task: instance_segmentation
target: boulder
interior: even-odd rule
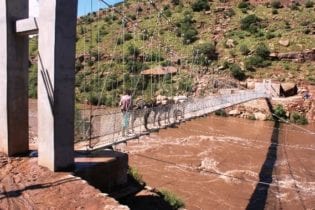
[[[287,39],[280,39],[279,42],[280,45],[287,47],[290,45],[290,41]]]
[[[267,115],[262,113],[263,112],[255,112],[254,115],[256,120],[259,120],[263,121],[267,119]]]
[[[240,115],[242,113],[237,109],[235,109],[228,112],[228,114],[232,116]]]
[[[228,39],[226,42],[226,46],[229,48],[234,48],[235,47],[234,40],[232,39]]]

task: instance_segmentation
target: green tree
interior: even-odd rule
[[[244,80],[246,77],[245,73],[242,70],[237,64],[232,64],[229,69],[233,77],[239,80]]]
[[[208,0],[198,0],[192,4],[192,7],[193,11],[198,12],[202,11],[206,11],[210,9],[210,6]]]
[[[261,19],[254,14],[250,14],[252,15],[249,15],[245,17],[241,20],[241,29],[244,30],[249,31],[251,33],[255,33],[259,31],[257,30],[261,28]]]
[[[308,8],[312,8],[314,6],[314,2],[311,0],[307,0],[305,3],[305,7]]]
[[[193,19],[192,15],[188,12],[187,11],[184,15],[184,17],[176,24],[177,28],[177,36],[179,36],[183,38],[183,42],[184,44],[188,44],[192,43],[197,40],[198,31],[195,29],[194,25],[195,21]]]
[[[280,104],[276,105],[276,106],[274,110],[274,114],[276,117],[285,119],[287,118],[286,113],[286,112],[281,104]]]
[[[216,48],[214,44],[209,42],[207,43],[203,43],[196,46],[193,51],[193,55],[196,62],[197,63],[202,65],[207,66],[214,60],[216,60],[218,59],[218,55],[216,51]]]
[[[277,9],[282,8],[282,5],[280,1],[278,0],[272,0],[270,4],[273,9]]]
[[[265,59],[267,59],[269,57],[270,53],[270,51],[266,45],[262,43],[260,43],[257,47],[255,51],[255,53],[256,55],[261,57]]]

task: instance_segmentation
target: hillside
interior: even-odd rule
[[[200,95],[215,91],[213,80],[222,81],[230,80],[230,84],[237,84],[236,80],[244,80],[248,78],[270,78],[281,81],[291,81],[315,84],[315,78],[314,59],[284,60],[270,58],[269,53],[301,52],[315,47],[315,14],[314,3],[310,0],[293,3],[286,1],[248,1],[240,2],[224,0],[207,1],[203,0],[168,0],[151,2],[145,1],[128,0],[111,8],[94,12],[78,19],[77,34],[76,89],[77,102],[83,102],[87,100],[93,104],[116,105],[119,95],[125,89],[132,89],[137,96],[143,95],[145,100],[149,100],[157,94],[169,95],[184,94],[196,94]],[[158,67],[156,66],[174,66],[179,69],[177,75],[147,76],[140,75],[141,70]],[[35,73],[35,68],[32,68],[30,79],[32,88],[36,86]],[[36,51],[35,44],[31,44],[30,50],[33,58]],[[36,96],[36,92],[31,89],[30,96]]]

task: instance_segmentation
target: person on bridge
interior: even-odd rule
[[[121,98],[119,105],[121,110],[123,114],[122,125],[122,136],[126,136],[126,131],[128,134],[129,122],[132,106],[132,102],[131,91],[129,90],[125,90],[125,93]]]

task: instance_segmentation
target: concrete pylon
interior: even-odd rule
[[[75,71],[75,52],[76,32],[77,10],[77,0],[39,0],[39,16],[38,20],[39,26],[39,36],[38,91],[38,129],[39,151],[39,156],[38,160],[40,165],[48,167],[51,171],[71,170],[74,164],[74,93]]]
[[[0,3],[0,74],[1,81],[0,86],[0,152],[4,152],[10,156],[22,153],[27,152],[29,148],[28,143],[28,36],[20,36],[15,33],[15,24],[18,19],[23,19],[28,17],[28,1],[14,0],[1,0]]]

